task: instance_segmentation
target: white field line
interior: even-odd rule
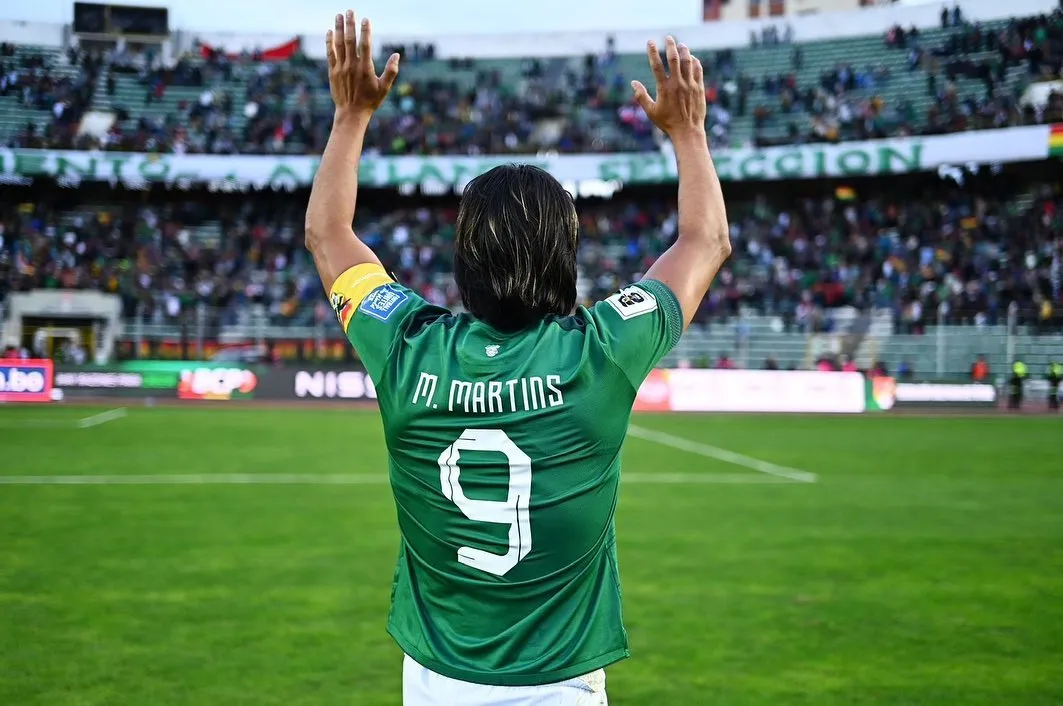
[[[87,428],[96,426],[125,417],[128,414],[126,408],[117,408],[77,420],[77,428]]]
[[[775,478],[804,483],[815,483],[819,479],[816,474],[768,462],[718,447],[693,441],[669,434],[640,427],[636,425],[629,425],[628,435],[641,439],[654,442],[680,450],[751,469]]]
[[[268,473],[246,474],[169,474],[147,475],[18,475],[0,476],[0,485],[385,485],[389,483],[388,476],[381,474],[272,474]],[[790,484],[788,479],[769,476],[759,476],[747,474],[678,473],[666,474],[626,473],[621,476],[622,483],[653,485],[714,484]]]
[[[656,485],[680,485],[687,484],[691,485],[708,484],[782,484],[791,485],[794,483],[788,479],[767,475],[754,475],[747,473],[728,474],[708,473],[625,473],[621,472],[621,483]]]

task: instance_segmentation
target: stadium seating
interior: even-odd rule
[[[770,356],[779,366],[811,366],[823,351],[786,332],[835,337],[859,333],[860,346],[847,351],[866,366],[877,359],[908,362],[921,371],[940,366],[937,348],[927,343],[938,321],[1001,328],[1013,302],[1022,325],[1060,330],[1063,298],[1051,245],[1059,236],[1063,201],[1050,168],[1033,176],[1016,167],[992,186],[973,189],[929,184],[918,198],[886,184],[842,196],[832,186],[812,187],[799,196],[772,188],[728,196],[734,255],[697,314],[697,326],[669,360],[705,363],[706,352],[735,352],[743,365],[759,366]],[[127,315],[148,326],[186,325],[190,314],[213,331],[235,326],[319,327],[330,318],[301,238],[305,194],[281,199],[265,192],[237,197],[175,191],[148,204],[123,191],[67,192],[36,184],[32,193],[13,190],[0,206],[0,306],[7,291],[44,287],[98,288],[123,294]],[[164,72],[147,70],[151,57],[114,51],[99,65],[84,54],[31,46],[6,48],[4,76],[16,69],[29,80],[0,97],[0,140],[24,146],[89,148],[93,139],[72,139],[68,120],[59,128],[48,100],[30,100],[44,71],[56,81],[47,96],[118,114],[117,128],[104,140],[106,150],[316,153],[327,136],[330,102],[323,66],[303,58],[273,63],[187,56]],[[518,153],[549,144],[565,152],[654,149],[655,138],[629,110],[628,79],[651,80],[643,54],[527,60],[452,61],[411,56],[370,137],[369,148],[385,153]],[[739,85],[728,101],[729,129],[716,131],[717,141],[774,143],[806,139],[823,126],[796,95],[791,112],[782,111],[780,91],[765,84],[793,79],[829,121],[840,111],[825,100],[844,69],[854,73],[853,87],[837,95],[859,114],[859,101],[882,100],[872,127],[839,125],[836,139],[986,126],[961,100],[985,93],[985,82],[948,65],[954,60],[991,64],[1000,56],[983,37],[995,31],[1011,45],[1031,30],[1025,23],[999,22],[981,24],[978,50],[960,51],[973,28],[925,29],[917,37],[873,36],[706,52],[710,87],[720,95]],[[591,302],[641,275],[675,236],[676,212],[671,190],[621,191],[609,202],[581,202],[580,301]],[[455,202],[391,196],[362,198],[357,230],[401,280],[435,302],[453,307],[460,303],[450,270]],[[1031,64],[1018,60],[997,72],[996,95],[1013,99],[1027,82]],[[1006,355],[965,334],[947,342],[949,365],[985,352],[995,363]],[[988,124],[1004,125],[1032,118],[1004,99],[986,113]],[[931,96],[927,71],[955,76],[954,99]],[[1048,21],[1050,65],[1057,71],[1062,33],[1059,14]],[[935,110],[969,117],[964,123],[906,124]],[[757,123],[758,105],[774,115]],[[1037,361],[1044,351],[1029,350],[1026,358]]]
[[[899,46],[888,46],[881,35],[740,48],[729,52],[704,52],[709,90],[719,96],[710,118],[717,144],[734,145],[870,137],[925,130],[929,111],[947,112],[952,104],[939,100],[938,92],[953,91],[957,102],[970,101],[962,112],[969,113],[988,97],[984,80],[958,72],[947,86],[948,61],[960,58],[976,65],[996,63],[1001,55],[984,40],[989,34],[1018,37],[1015,22],[1000,21],[978,24],[978,47],[955,45],[947,56],[941,52],[951,38],[975,31],[972,26],[924,30]],[[651,130],[637,125],[639,112],[621,114],[630,103],[630,79],[651,80],[643,54],[537,60],[493,59],[458,61],[422,58],[405,62],[399,85],[381,112],[369,144],[384,153],[446,153],[533,152],[543,147],[568,152],[647,150],[656,147]],[[173,149],[174,132],[181,126],[188,131],[180,150],[312,153],[322,148],[331,110],[322,64],[304,59],[278,63],[207,61],[198,55],[184,58],[178,70],[142,75],[117,70],[99,73],[92,107],[103,111],[124,110],[120,128],[128,135],[146,127],[154,148]],[[995,72],[994,104],[984,120],[968,114],[962,124],[930,126],[933,133],[1029,121],[1014,106],[1029,74],[1028,63],[1017,58]],[[0,102],[0,140],[15,141],[27,118],[40,123],[50,117],[39,110],[30,115],[8,98]],[[56,50],[21,46],[19,53],[42,53],[61,76],[75,71]],[[853,112],[852,126],[815,127],[812,106],[831,124],[841,112]],[[836,93],[823,74],[840,70],[854,75],[849,89]],[[784,105],[779,85],[790,76],[797,89]],[[195,109],[207,89],[215,95],[212,110]],[[229,137],[199,142],[194,133],[213,130]],[[108,144],[109,149],[145,149],[140,141]],[[875,108],[864,126],[861,103],[874,100]],[[1050,36],[1063,35],[1057,19],[1049,24]],[[917,62],[910,53],[917,46],[923,51]],[[929,72],[940,77],[931,91]],[[231,102],[220,110],[225,95]]]
[[[1047,184],[1030,183],[1007,198],[941,185],[916,202],[899,195],[870,195],[856,201],[838,201],[824,193],[821,198],[732,200],[729,206],[734,255],[698,314],[701,322],[776,316],[786,329],[810,332],[835,330],[840,323],[821,312],[840,307],[893,310],[899,330],[920,333],[938,320],[939,302],[949,302],[940,315],[949,323],[1003,324],[1013,300],[1032,324],[1043,297],[1059,295],[1051,278],[1052,242],[1059,234],[1056,213],[1063,212],[1063,198]],[[122,196],[71,207],[69,196],[4,204],[0,218],[10,251],[2,251],[0,289],[58,285],[109,289],[126,295],[128,314],[146,306],[150,317],[175,317],[182,308],[167,313],[165,303],[170,297],[219,308],[217,318],[231,320],[245,302],[261,303],[274,324],[306,323],[321,315],[310,305],[319,301],[318,285],[301,239],[302,199],[277,199],[268,194],[239,197],[173,194],[164,205],[143,206]],[[677,225],[674,203],[661,195],[581,204],[580,294],[583,300],[595,300],[640,276],[673,239]],[[451,306],[459,304],[450,271],[454,208],[409,201],[387,208],[368,198],[359,213],[357,229],[393,272],[432,301]],[[147,284],[130,275],[134,272],[148,276]]]
[[[43,131],[53,120],[52,106],[27,104],[22,100],[20,88],[6,91],[6,95],[0,95],[0,141],[23,131],[29,123]],[[14,45],[12,56],[0,56],[0,64],[4,68],[0,76],[17,72],[28,75],[30,71],[21,67],[24,61],[39,58],[43,64],[40,71],[46,71],[57,81],[71,82],[79,75],[79,68],[69,62],[59,48]]]

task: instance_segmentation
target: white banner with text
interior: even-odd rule
[[[718,370],[695,369],[661,369],[653,371],[639,389],[634,407],[636,411],[740,412],[856,414],[866,410],[866,386],[864,376],[859,373],[804,371]]]
[[[715,150],[713,157],[721,179],[735,181],[834,178],[894,175],[953,167],[1043,160],[1063,150],[1063,126],[1040,125],[994,130],[856,142]],[[311,184],[321,159],[317,156],[158,154],[21,149],[0,149],[0,184],[30,184],[34,179],[49,178],[70,186],[85,181],[109,182],[139,189],[156,183],[181,189],[200,184],[221,191],[304,188]],[[364,156],[359,164],[359,185],[379,188],[424,187],[438,189],[462,188],[472,178],[500,164],[520,162],[538,165],[563,182],[580,183],[648,184],[676,182],[677,176],[674,158],[662,152],[558,155],[432,156]]]

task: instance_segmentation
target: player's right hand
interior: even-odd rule
[[[386,97],[398,74],[399,66],[399,57],[398,53],[390,55],[382,75],[376,76],[373,58],[371,24],[368,19],[362,19],[360,39],[356,42],[356,24],[354,12],[348,9],[344,15],[335,15],[335,29],[326,33],[326,49],[328,61],[330,91],[338,114],[346,112],[368,116],[378,108]]]
[[[632,81],[635,98],[652,122],[672,138],[678,133],[688,130],[704,133],[707,109],[702,64],[684,44],[677,44],[671,35],[666,40],[667,71],[661,59],[656,43],[652,41],[647,43],[647,57],[656,82],[656,98],[651,98],[645,86],[640,81]]]

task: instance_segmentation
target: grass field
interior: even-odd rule
[[[625,483],[618,517],[621,569],[633,658],[609,670],[610,701],[614,706],[757,705],[1037,706],[1063,703],[1063,420],[1036,418],[642,416],[625,448]],[[123,418],[96,417],[102,408],[0,408],[0,706],[170,705],[201,706],[336,704],[398,705],[401,655],[384,631],[397,538],[380,427],[375,413],[336,410],[132,409]],[[788,482],[773,464],[816,474],[816,482]],[[706,443],[751,457],[726,457]]]

